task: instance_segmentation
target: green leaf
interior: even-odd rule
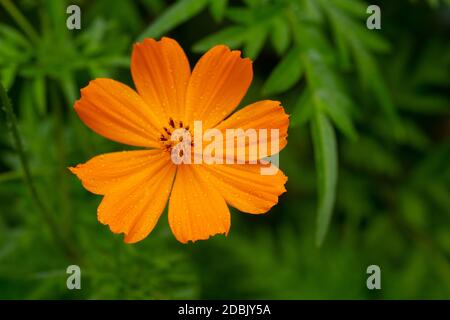
[[[216,22],[218,22],[222,21],[226,11],[228,3],[228,0],[210,0],[210,10],[213,17]]]
[[[387,40],[377,33],[373,31],[369,30],[365,28],[359,27],[352,23],[351,25],[355,25],[352,29],[355,35],[362,44],[369,49],[376,52],[383,53],[388,53],[391,48],[390,44]]]
[[[325,62],[320,52],[312,50],[301,55],[304,62],[308,84],[311,88],[312,96],[315,106],[320,110],[328,114],[339,129],[351,140],[356,140],[357,134],[350,117],[348,113],[354,109],[352,102],[347,96],[342,85],[338,80],[330,67]]]
[[[273,21],[272,26],[273,28],[271,34],[271,41],[277,53],[281,55],[286,51],[289,45],[290,41],[290,30],[288,25],[286,21],[281,17],[276,17]]]
[[[255,21],[254,13],[251,9],[240,7],[229,7],[226,13],[226,17],[233,22],[239,24],[252,25]]]
[[[71,74],[65,73],[61,73],[60,76],[59,81],[60,79],[60,85],[65,97],[66,101],[68,105],[72,105],[75,101],[78,94],[78,90],[74,80]]]
[[[68,29],[60,26],[65,26],[67,17],[65,3],[61,1],[44,0],[45,8],[50,19],[50,26],[52,34],[60,40],[62,40],[67,37],[68,33]]]
[[[305,90],[298,100],[295,106],[290,119],[290,127],[300,126],[308,122],[311,118],[313,114],[314,110],[314,106],[310,90]]]
[[[244,42],[246,38],[246,29],[242,27],[237,26],[233,26],[222,30],[205,38],[194,44],[192,50],[195,52],[205,52],[213,46],[219,44],[224,44],[232,48],[236,48],[240,46]]]
[[[319,29],[306,24],[304,25],[299,25],[296,31],[297,35],[296,35],[299,46],[305,53],[316,58],[321,60],[320,64],[321,63],[329,64],[335,61],[335,55],[333,47],[330,44],[324,33]]]
[[[322,13],[318,5],[317,0],[304,0],[302,1],[292,1],[291,6],[292,6],[292,10],[295,14],[299,20],[304,21],[317,22],[321,22],[322,18],[323,18]]]
[[[364,88],[372,91],[384,111],[389,117],[392,122],[397,122],[398,118],[398,115],[387,87],[386,88],[385,82],[380,73],[376,61],[372,57],[362,46],[357,43],[353,42],[353,52],[356,62],[357,70]]]
[[[351,108],[351,101],[344,95],[338,91],[330,91],[323,89],[325,90],[318,90],[314,92],[314,98],[317,105],[329,115],[337,127],[351,140],[356,140],[357,136],[357,133],[349,116],[348,112]]]
[[[46,104],[46,86],[45,77],[41,76],[38,76],[34,79],[33,84],[34,96],[35,100],[35,104],[37,108],[39,114],[41,115],[45,114]]]
[[[317,218],[316,241],[316,246],[321,246],[325,238],[330,222],[335,201],[335,197],[338,174],[337,144],[334,130],[326,115],[316,108],[312,124],[312,135],[313,139],[318,186],[318,203]]]
[[[341,150],[342,157],[344,162],[351,164],[352,167],[359,169],[364,169],[369,172],[392,177],[399,173],[401,170],[401,166],[398,160],[389,152],[389,148],[383,143],[368,136],[363,136],[357,141],[350,143],[343,143]],[[358,153],[354,151],[358,149]]]
[[[407,93],[399,92],[396,93],[396,100],[399,104],[399,108],[400,108],[413,112],[427,114],[449,114],[450,112],[448,105],[448,98],[442,96],[430,94],[421,94],[411,91]]]
[[[25,37],[19,32],[15,29],[9,26],[4,24],[0,24],[0,35],[2,38],[2,42],[6,40],[8,40],[23,48],[31,48],[31,44],[28,41],[26,37]]]
[[[293,48],[274,69],[267,80],[263,87],[264,94],[277,94],[285,91],[289,89],[295,85],[301,77],[303,73],[303,67],[300,56],[300,48]]]
[[[18,70],[18,68],[16,64],[11,64],[9,65],[1,68],[0,71],[0,79],[1,81],[4,85],[6,89],[9,89],[12,85],[13,84],[17,74]]]
[[[29,54],[28,48],[20,46],[14,39],[10,39],[0,33],[0,64],[4,64],[19,63],[26,61]]]
[[[253,61],[258,56],[264,45],[268,32],[266,25],[260,25],[248,30],[246,37],[246,41],[244,49],[245,56],[250,57]]]
[[[364,18],[368,17],[368,15],[366,12],[367,8],[367,4],[358,1],[352,0],[333,0],[334,4],[342,9],[347,12],[355,16],[355,17]],[[329,5],[329,1],[325,2],[322,0],[322,3],[324,3],[324,5]]]
[[[100,17],[109,22],[119,24],[126,32],[131,33],[142,30],[143,26],[143,22],[141,18],[141,7],[137,5],[135,1],[115,1],[113,6],[110,1],[109,1],[99,0],[101,1],[93,1],[92,4],[87,12],[84,16],[85,21],[92,21]],[[158,9],[158,1],[152,0],[154,6],[148,9],[154,16],[159,16],[161,12],[152,9]]]
[[[148,37],[154,38],[162,35],[171,30],[177,26],[188,20],[197,14],[207,5],[208,1],[206,0],[180,0],[174,4],[168,9],[155,21],[138,37],[138,40]]]
[[[90,25],[76,40],[81,47],[84,54],[86,55],[95,54],[101,51],[102,46],[104,45],[103,40],[104,36],[108,31],[108,24],[105,20],[101,18],[96,18]]]
[[[333,13],[333,11],[330,11],[330,22],[332,26],[332,30],[334,37],[335,42],[338,49],[340,62],[343,68],[347,69],[351,66],[349,49],[348,40],[346,33],[347,31],[345,27],[338,18],[336,13]]]

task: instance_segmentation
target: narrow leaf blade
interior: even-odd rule
[[[335,201],[335,197],[338,172],[337,143],[333,127],[325,114],[319,110],[316,109],[312,124],[312,133],[314,148],[318,185],[318,207],[317,218],[316,245],[321,246],[325,238],[330,222]]]
[[[303,67],[300,56],[300,49],[294,48],[288,53],[274,69],[264,85],[263,90],[264,94],[276,94],[281,93],[289,89],[295,85],[301,77],[303,73]]]
[[[232,26],[206,37],[195,43],[192,49],[195,52],[205,52],[213,46],[219,44],[223,44],[228,46],[233,49],[237,48],[244,42],[245,38],[245,28],[238,26]]]
[[[208,1],[206,0],[182,0],[177,2],[168,9],[154,22],[138,37],[138,40],[148,37],[158,37],[171,30],[177,26],[188,20],[194,16],[198,13],[207,5]]]
[[[222,21],[226,11],[228,3],[228,0],[211,0],[210,3],[210,10],[213,17],[216,22],[218,22]]]

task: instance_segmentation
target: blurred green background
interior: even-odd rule
[[[162,299],[185,298],[351,299],[450,299],[450,101],[450,18],[449,1],[370,1],[381,6],[381,30],[366,29],[368,2],[353,0],[194,0],[166,1],[158,0],[118,1],[0,0],[0,77],[11,98],[32,180],[39,196],[33,198],[24,177],[16,146],[8,133],[6,113],[0,114],[0,299]],[[253,59],[255,76],[250,91],[241,105],[265,98],[280,99],[291,117],[288,146],[281,152],[280,163],[288,177],[287,192],[267,215],[254,216],[232,211],[232,226],[228,237],[219,236],[183,246],[171,235],[165,212],[154,230],[144,241],[129,246],[96,220],[96,209],[102,197],[88,193],[66,168],[89,159],[94,155],[129,148],[108,141],[92,132],[79,120],[72,108],[81,88],[96,77],[110,77],[132,85],[129,63],[132,44],[144,37],[174,37],[187,52],[192,66],[204,51],[219,42],[242,50],[244,55]],[[77,263],[82,269],[82,290],[67,290],[66,267]],[[382,290],[366,289],[366,268],[372,264],[381,266]],[[66,8],[71,3],[81,7],[81,30],[68,30]]]

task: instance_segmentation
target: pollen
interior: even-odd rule
[[[182,129],[183,129],[190,132],[189,133],[192,138],[192,133],[189,130],[189,125],[183,126],[183,121],[179,120],[180,121],[175,121],[171,116],[167,122],[168,125],[164,127],[160,136],[160,141],[163,146],[163,148],[167,151],[171,151],[173,147],[184,140],[184,136],[182,135],[181,135],[174,139],[172,138],[172,134],[173,134],[175,130]],[[193,142],[191,142],[191,146],[193,146]],[[193,140],[191,137],[191,141],[194,141]]]

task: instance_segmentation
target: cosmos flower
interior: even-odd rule
[[[285,190],[286,176],[279,170],[273,175],[261,175],[261,168],[270,165],[259,160],[255,163],[174,164],[170,156],[175,144],[171,137],[175,129],[184,129],[191,133],[195,121],[201,121],[204,130],[213,128],[223,132],[228,129],[278,129],[277,143],[280,151],[286,144],[289,119],[279,102],[268,100],[260,101],[247,106],[232,114],[249,88],[253,74],[251,61],[240,57],[240,51],[232,51],[224,45],[215,46],[203,55],[192,71],[184,51],[174,39],[163,38],[159,41],[148,39],[134,45],[131,61],[131,73],[137,91],[113,79],[95,79],[81,90],[81,98],[76,102],[74,107],[79,117],[90,129],[107,138],[120,143],[145,148],[141,150],[117,152],[99,155],[82,164],[69,168],[90,192],[104,196],[97,212],[99,222],[109,225],[112,232],[125,234],[125,242],[133,243],[144,239],[154,228],[168,202],[168,217],[170,227],[176,239],[184,243],[208,238],[216,234],[228,234],[230,223],[229,205],[243,212],[255,214],[265,213],[278,202],[278,198]],[[246,143],[244,149],[251,147]]]

